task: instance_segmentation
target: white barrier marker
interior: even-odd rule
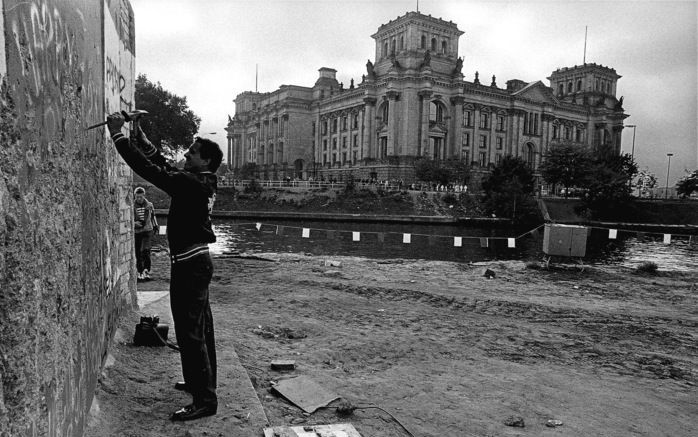
[[[360,232],[352,232],[352,237],[353,241],[360,241]]]
[[[403,243],[407,244],[411,243],[411,234],[407,233],[406,233],[404,234],[403,235]]]
[[[454,237],[454,247],[462,247],[462,237]]]
[[[308,228],[302,228],[302,238],[309,238],[310,234],[310,229]]]

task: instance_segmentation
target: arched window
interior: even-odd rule
[[[382,54],[384,57],[387,56],[388,50],[388,44],[386,41],[383,46],[383,50]]]
[[[443,107],[439,102],[433,101],[431,102],[430,103],[430,121],[433,122],[442,123],[443,121]]]
[[[558,95],[563,95],[564,93],[564,84],[560,83],[558,89]]]
[[[525,159],[531,168],[533,168],[535,164],[535,148],[534,144],[530,143],[527,143],[525,151],[526,154]]]
[[[399,45],[399,50],[403,50],[404,48],[404,36],[400,36]]]
[[[424,49],[426,48],[426,36],[422,35],[421,38],[421,48]]]
[[[436,52],[437,50],[437,42],[436,38],[432,38],[431,41],[431,50],[432,52]]]
[[[577,82],[576,89],[577,91],[581,91],[582,87],[582,82],[580,78]]]
[[[606,94],[610,94],[610,83],[606,82],[605,88],[605,92]]]
[[[441,46],[441,52],[444,54],[448,53],[447,52],[447,41],[443,40]]]
[[[571,80],[569,83],[568,81],[567,91],[568,93],[572,93],[573,89],[573,86]]]
[[[396,40],[393,38],[391,41],[391,48],[390,53],[391,55],[395,55],[396,51]]]
[[[389,102],[384,102],[381,109],[382,122],[387,124],[389,119]]]

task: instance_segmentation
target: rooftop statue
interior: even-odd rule
[[[375,77],[374,65],[373,64],[369,58],[366,65],[368,76],[369,79],[374,79]]]

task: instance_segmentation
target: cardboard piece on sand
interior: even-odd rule
[[[318,409],[327,405],[340,397],[335,394],[330,392],[322,387],[306,376],[298,376],[298,377],[282,380],[276,385],[272,389],[295,405],[308,413],[312,413]]]

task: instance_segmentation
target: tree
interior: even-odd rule
[[[698,192],[698,168],[691,173],[687,171],[687,175],[679,180],[676,185],[677,194],[684,198],[688,197],[694,192]]]
[[[585,148],[570,144],[560,143],[552,146],[546,155],[544,160],[540,167],[540,171],[543,178],[554,186],[559,184],[565,187],[565,197],[568,196],[570,187],[582,185],[592,165],[592,157],[588,150]]]
[[[652,189],[657,187],[658,183],[656,175],[650,172],[649,169],[645,168],[638,173],[634,186],[634,187],[638,189],[638,195],[641,197],[649,197]]]
[[[415,163],[415,175],[417,179],[426,182],[432,182],[439,183],[444,185],[448,184],[451,178],[451,173],[449,169],[441,165],[439,161],[433,160],[426,158],[420,158]]]
[[[239,178],[242,179],[254,179],[258,169],[256,163],[250,162],[248,162],[243,165],[239,172]]]
[[[469,182],[470,176],[470,168],[469,164],[464,161],[460,159],[449,159],[445,161],[445,165],[450,169],[451,182],[458,184],[465,184]]]
[[[532,220],[536,215],[537,208],[532,195],[534,188],[534,179],[532,170],[526,162],[519,157],[506,156],[492,170],[482,183],[482,187],[485,194],[483,200],[486,211],[501,217],[509,217],[518,222]]]
[[[223,176],[227,175],[229,171],[230,171],[228,166],[227,163],[221,163],[216,173],[219,176]]]
[[[618,217],[628,210],[628,206],[631,198],[631,188],[629,182],[637,171],[637,165],[629,154],[618,155],[611,152],[601,152],[594,160],[592,168],[581,185],[587,189],[582,199],[582,208],[587,210],[590,215],[596,218],[611,218]]]
[[[142,118],[140,124],[151,142],[166,155],[173,156],[189,147],[193,141],[195,135],[198,131],[201,121],[187,105],[186,97],[180,97],[162,88],[159,82],[155,83],[150,82],[145,74],[139,74],[135,86],[135,103],[137,109],[148,111],[148,115]]]

